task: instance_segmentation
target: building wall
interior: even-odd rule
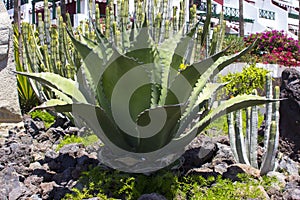
[[[283,30],[288,32],[288,24],[298,25],[298,20],[294,19],[288,18],[288,12],[275,5],[269,0],[254,0],[254,5],[244,1],[244,17],[248,19],[254,19],[254,23],[245,23],[245,34],[248,34],[265,31],[269,28],[272,29]],[[76,0],[80,2],[81,8],[81,12],[74,15],[74,25],[75,27],[79,25],[80,21],[88,19],[88,0]],[[32,9],[31,0],[29,0],[29,3],[21,6],[22,19],[23,21],[32,23],[32,15],[29,11]],[[275,12],[275,20],[267,19],[259,17],[259,9],[267,10],[270,11]],[[238,0],[224,0],[224,6],[238,9],[239,5]],[[129,0],[129,12],[132,14],[134,10],[134,0]],[[180,0],[171,0],[170,5],[179,7]],[[222,5],[218,4],[216,9],[217,13],[220,13],[222,9]],[[13,16],[13,9],[8,11],[8,12],[12,20]],[[187,22],[189,18],[187,14],[186,20]],[[43,2],[40,2],[36,4],[43,4]],[[188,10],[188,6],[186,5],[186,6]],[[185,2],[188,3],[188,1]]]

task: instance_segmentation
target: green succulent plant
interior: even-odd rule
[[[77,75],[76,81],[49,72],[39,73],[19,73],[42,83],[54,90],[60,92],[60,99],[53,99],[44,103],[40,108],[53,108],[60,112],[71,112],[77,121],[84,124],[93,130],[105,145],[99,153],[99,157],[103,163],[120,170],[131,172],[147,172],[157,170],[168,165],[177,159],[184,151],[185,146],[191,142],[203,129],[219,116],[242,108],[272,101],[255,95],[242,95],[228,100],[217,107],[213,107],[215,93],[226,84],[220,83],[215,83],[211,81],[216,74],[228,65],[248,52],[255,43],[242,51],[231,56],[224,56],[226,49],[198,62],[193,62],[193,57],[196,34],[200,24],[196,23],[186,32],[186,26],[174,25],[166,30],[164,25],[158,29],[156,24],[165,25],[166,17],[159,18],[158,13],[145,10],[144,21],[140,27],[134,21],[130,30],[125,29],[123,22],[119,27],[120,37],[114,37],[113,31],[107,30],[103,31],[95,29],[96,37],[94,41],[82,36],[77,39],[70,33],[71,38],[74,46],[81,56],[83,64]],[[163,37],[168,30],[168,38]],[[158,19],[151,18],[152,14]],[[174,34],[173,29],[179,30]],[[202,32],[207,35],[207,30]],[[209,23],[209,17],[205,23]],[[180,68],[183,64],[186,68]],[[111,26],[111,30],[116,29]],[[202,35],[203,39],[207,38]]]
[[[271,171],[275,169],[276,156],[278,148],[279,138],[279,102],[272,103],[268,103],[265,107],[266,111],[265,117],[264,144],[262,162],[260,168],[258,162],[257,156],[258,146],[258,110],[257,106],[248,107],[246,110],[246,135],[243,134],[243,128],[241,110],[235,112],[235,120],[233,112],[227,115],[228,125],[228,129],[230,144],[234,157],[237,162],[246,164],[256,168],[260,169],[260,174],[264,175]],[[270,74],[266,74],[266,97],[272,98],[279,99],[279,95],[280,91],[279,86],[275,86],[274,91],[274,96],[272,93],[272,78]],[[256,90],[253,91],[256,93]]]

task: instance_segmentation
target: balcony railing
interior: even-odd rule
[[[224,14],[225,16],[236,17],[238,18],[239,16],[239,9],[228,7],[224,7]]]
[[[292,13],[288,13],[288,17],[291,18],[299,20],[297,19],[299,19],[299,15]]]
[[[197,6],[197,10],[199,11],[206,12],[207,8],[207,6],[206,2],[200,2]],[[212,7],[212,13],[213,15],[216,14],[216,9],[217,5],[215,4],[213,4]]]
[[[275,20],[275,12],[261,9],[259,9],[259,18],[263,18],[273,20]]]
[[[224,10],[224,19],[230,21],[239,21],[239,10],[235,8],[227,7],[224,6],[223,8]],[[199,15],[201,16],[205,16],[206,14],[206,2],[200,2],[197,7],[197,11],[200,11]],[[219,18],[220,14],[217,14],[216,11],[216,7],[217,7],[214,3],[212,6],[212,17],[217,18]],[[245,18],[244,21],[249,23],[253,23],[254,21],[253,19],[249,19]]]
[[[224,19],[228,20],[229,21],[237,21],[235,22],[239,21],[239,9],[234,8],[230,7],[223,6],[225,7],[223,7],[224,11]],[[244,18],[244,22],[253,23],[254,21],[254,19],[252,19]]]
[[[7,10],[9,10],[13,8],[14,8],[14,0],[3,0],[4,3]],[[21,5],[23,5],[29,2],[27,1],[29,0],[21,0]]]

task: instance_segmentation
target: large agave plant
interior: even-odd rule
[[[76,120],[82,122],[94,131],[105,145],[99,153],[99,158],[104,164],[123,171],[132,172],[147,172],[157,170],[168,165],[177,159],[184,151],[185,146],[189,144],[204,128],[221,115],[246,107],[269,102],[265,98],[253,95],[244,95],[229,99],[217,107],[213,107],[214,95],[225,84],[215,83],[211,81],[215,75],[225,67],[248,52],[253,45],[236,54],[229,56],[224,56],[226,49],[199,62],[193,62],[192,56],[195,36],[199,27],[198,23],[191,27],[189,32],[185,33],[186,28],[180,28],[178,32],[171,35],[167,39],[154,42],[153,35],[153,26],[149,25],[151,21],[145,19],[139,29],[134,24],[132,29],[121,34],[122,41],[128,41],[127,46],[113,41],[114,36],[107,36],[98,30],[95,42],[83,36],[77,40],[70,34],[74,45],[81,56],[84,64],[78,74],[76,82],[52,73],[19,73],[49,86],[60,98],[47,101],[40,108],[54,108],[60,112],[71,112]]]

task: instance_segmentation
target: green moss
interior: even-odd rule
[[[59,143],[56,149],[56,151],[58,151],[64,146],[68,144],[76,143],[80,143],[86,146],[90,145],[98,141],[99,139],[95,134],[91,134],[84,137],[77,136],[73,135],[66,135]]]
[[[166,170],[161,170],[152,175],[132,174],[123,173],[113,170],[104,170],[99,166],[83,173],[79,181],[84,185],[83,190],[73,189],[73,194],[67,194],[64,199],[70,199],[77,200],[86,198],[97,197],[101,199],[118,199],[135,200],[143,194],[151,193],[155,192],[165,196],[168,199],[196,199],[207,200],[216,199],[220,200],[258,198],[263,199],[264,197],[259,187],[263,187],[267,190],[276,180],[274,178],[264,177],[258,180],[244,175],[240,176],[241,181],[233,182],[227,179],[225,179],[210,177],[206,179],[200,176],[193,175],[182,177]]]
[[[30,115],[32,119],[36,119],[37,118],[41,119],[44,123],[45,127],[46,128],[48,129],[55,121],[55,117],[48,112],[44,110],[36,110],[32,112],[31,111]]]

